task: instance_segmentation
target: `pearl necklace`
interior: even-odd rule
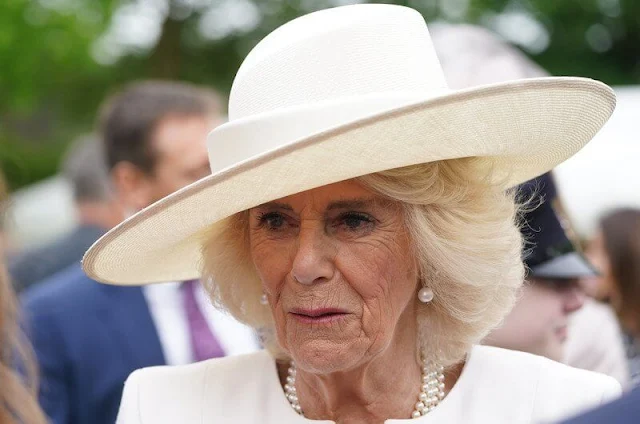
[[[445,395],[444,391],[445,387],[443,374],[444,368],[440,365],[431,364],[426,361],[423,361],[421,390],[418,396],[418,401],[410,418],[418,418],[432,411],[438,405]],[[288,375],[284,386],[285,394],[292,408],[300,415],[304,416],[299,402],[295,385],[296,379],[296,369],[295,364],[291,361],[288,371]]]

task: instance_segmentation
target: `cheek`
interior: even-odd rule
[[[191,167],[187,167],[183,164],[175,162],[170,163],[172,164],[166,163],[156,168],[155,173],[162,189],[167,195],[176,191],[196,181],[197,179]]]
[[[608,289],[613,288],[615,281],[611,268],[610,264],[607,258],[602,260],[601,275],[600,279],[602,280],[601,284],[604,289],[610,288]]]
[[[277,249],[267,240],[257,237],[250,237],[250,245],[251,257],[259,277],[268,292],[272,294],[277,291],[278,287],[284,280],[291,268],[291,263],[284,247],[280,247]]]
[[[609,272],[609,265],[608,261],[605,256],[598,252],[595,254],[591,254],[588,258],[595,267],[600,271],[602,275],[606,277]]]
[[[507,328],[512,336],[521,339],[528,339],[536,337],[541,331],[540,329],[546,327],[548,311],[544,301],[544,296],[536,292],[535,287],[529,287],[524,288],[516,304],[508,316],[505,328]]]
[[[340,249],[336,258],[337,268],[354,291],[361,297],[366,309],[376,320],[395,320],[415,294],[417,283],[417,274],[412,262],[408,262],[407,247],[401,245],[387,246],[356,245]]]
[[[171,169],[164,165],[160,166],[157,166],[154,172],[153,186],[152,188],[153,192],[152,196],[157,200],[166,196],[180,189],[185,185],[182,177],[175,169]]]
[[[556,327],[563,319],[561,298],[551,289],[534,287],[529,294],[527,305],[527,311],[526,315],[522,317],[524,321],[524,326],[528,327],[533,337],[537,336],[542,337],[546,334],[552,333]]]

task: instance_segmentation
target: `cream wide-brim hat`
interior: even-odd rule
[[[248,55],[236,75],[229,98],[229,121],[212,131],[207,140],[212,174],[161,200],[123,222],[96,242],[86,254],[82,263],[88,276],[103,283],[133,285],[199,278],[202,261],[201,247],[208,229],[233,214],[291,194],[372,173],[427,162],[470,157],[494,172],[495,178],[513,186],[548,171],[578,151],[597,133],[613,112],[616,97],[607,85],[585,78],[545,78],[521,80],[456,91],[448,89],[422,16],[410,8],[380,4],[344,6],[312,13],[289,22],[265,37]]]

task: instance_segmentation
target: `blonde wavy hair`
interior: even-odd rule
[[[411,166],[363,176],[355,179],[374,193],[401,204],[413,248],[412,254],[419,265],[420,285],[431,288],[435,296],[431,303],[418,305],[418,339],[417,354],[423,352],[427,357],[444,365],[456,363],[493,328],[498,325],[512,307],[524,278],[524,267],[521,260],[522,240],[518,226],[519,206],[512,191],[505,190],[506,186],[492,179],[493,173],[478,167],[477,159],[467,158]],[[230,312],[235,318],[259,330],[268,349],[278,358],[286,357],[276,343],[270,309],[259,303],[263,288],[250,256],[248,233],[248,211],[244,211],[216,224],[210,229],[203,247],[203,279],[215,305]]]

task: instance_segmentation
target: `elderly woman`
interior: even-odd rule
[[[111,284],[135,284],[202,277],[215,303],[262,333],[267,350],[251,355],[208,361],[184,367],[147,369],[132,374],[125,388],[119,423],[289,423],[391,423],[413,418],[425,423],[527,423],[554,420],[617,395],[618,383],[607,377],[575,369],[532,355],[476,345],[509,311],[523,279],[520,233],[516,224],[519,209],[509,188],[548,170],[584,146],[607,120],[615,106],[612,91],[602,83],[578,78],[532,79],[455,92],[447,89],[422,16],[408,8],[385,5],[358,5],[325,10],[296,19],[270,34],[250,52],[237,74],[230,96],[230,122],[213,131],[208,139],[212,175],[140,212],[100,240],[86,255],[84,263],[88,275]]]

